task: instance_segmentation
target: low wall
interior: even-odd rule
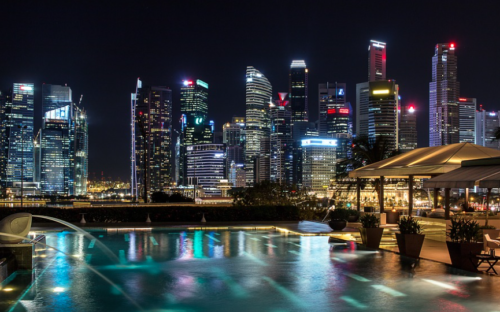
[[[208,207],[190,206],[151,206],[141,207],[119,206],[91,208],[79,208],[67,209],[42,207],[4,208],[0,209],[0,220],[13,213],[26,212],[36,215],[43,215],[58,218],[70,222],[80,222],[82,215],[80,214],[85,213],[85,218],[88,223],[96,222],[105,223],[138,222],[145,222],[148,212],[152,222],[200,222],[203,214],[207,221],[295,221],[301,220],[301,211],[298,207],[292,206],[264,206],[238,207],[216,206],[212,205]],[[33,221],[41,221],[41,219],[36,219]]]

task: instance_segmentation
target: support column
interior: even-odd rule
[[[409,216],[412,216],[413,204],[413,185],[414,175],[409,175],[408,188],[408,202]]]
[[[450,220],[450,188],[445,188],[445,220]]]
[[[433,208],[436,209],[438,204],[439,188],[434,188],[434,203]]]
[[[357,193],[356,191],[357,201],[357,207],[358,213],[360,210],[361,203],[360,198],[360,192],[361,182],[360,178],[356,178],[356,183],[357,183],[356,187]]]
[[[465,207],[466,211],[468,210],[469,206],[469,188],[465,188]]]
[[[487,188],[486,203],[486,213],[488,217],[489,211],[489,205],[491,192],[492,188]]]
[[[379,197],[380,213],[384,213],[384,184],[385,178],[384,176],[380,176],[380,186]]]

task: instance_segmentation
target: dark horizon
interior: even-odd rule
[[[129,181],[130,169],[130,93],[134,92],[136,78],[140,77],[144,85],[168,86],[173,90],[173,127],[178,129],[180,85],[183,79],[201,79],[209,84],[209,119],[215,120],[216,131],[222,131],[222,125],[234,116],[245,116],[245,66],[254,66],[266,76],[273,86],[273,94],[288,92],[288,70],[293,59],[304,59],[309,69],[309,109],[311,122],[318,118],[317,85],[326,81],[347,83],[347,99],[355,107],[355,84],[367,81],[367,47],[370,39],[387,42],[387,79],[395,79],[399,85],[403,104],[414,103],[417,109],[419,147],[428,146],[428,96],[431,77],[431,61],[436,43],[455,42],[458,61],[458,76],[461,97],[476,97],[486,110],[500,109],[499,97],[494,87],[500,68],[497,55],[500,44],[494,41],[500,28],[497,16],[500,4],[494,1],[462,2],[450,1],[428,2],[424,1],[406,2],[387,1],[383,3],[353,2],[227,2],[186,1],[131,3],[106,3],[95,5],[67,2],[1,2],[0,8],[4,13],[0,21],[4,44],[0,54],[1,69],[0,90],[8,90],[16,82],[31,82],[35,84],[35,130],[41,127],[41,83],[67,85],[72,89],[74,103],[83,94],[83,107],[87,110],[89,123],[89,179],[94,173]]]

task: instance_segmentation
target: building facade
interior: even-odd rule
[[[201,187],[206,195],[211,196],[221,196],[221,190],[217,187],[221,180],[225,180],[226,174],[226,165],[225,144],[198,144],[187,146],[186,160],[187,168],[187,175],[188,185],[193,185],[196,187]]]
[[[264,139],[269,138],[270,132],[269,105],[272,98],[272,86],[266,77],[259,71],[252,66],[248,66],[246,70],[246,106],[245,129],[246,142],[245,143],[245,160],[246,180],[247,186],[252,186],[255,182],[255,159],[269,152],[265,150],[266,145],[260,144]]]
[[[429,139],[429,147],[458,143],[460,140],[459,125],[460,127],[458,102],[459,94],[459,83],[457,80],[457,58],[455,54],[455,45],[452,43],[440,43],[435,46],[435,52],[432,58],[432,81],[429,86],[429,124],[430,128]]]
[[[331,183],[331,181],[335,179],[336,169],[336,151],[337,141],[334,139],[311,138],[302,140],[301,143],[303,155],[302,160],[303,161],[302,168],[303,168],[302,179],[303,186],[307,188],[311,192],[315,194],[318,198],[322,198],[328,196],[328,189]]]
[[[459,139],[460,143],[475,143],[475,133],[476,121],[475,123],[476,115],[477,102],[476,98],[468,98],[460,97],[458,102],[459,112]]]
[[[495,111],[488,112],[482,109],[476,112],[475,140],[475,144],[487,147],[496,149],[500,149],[500,141],[496,139],[495,134],[497,130],[500,125],[500,119],[499,117],[500,111],[495,112]]]

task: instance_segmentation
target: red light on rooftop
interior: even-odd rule
[[[408,110],[411,114],[412,113],[415,111],[415,107],[412,103],[412,105],[410,105]]]
[[[455,44],[453,43],[451,43],[450,46],[450,48],[455,48]]]
[[[467,98],[459,98],[460,103],[461,102],[463,102],[467,101]]]

